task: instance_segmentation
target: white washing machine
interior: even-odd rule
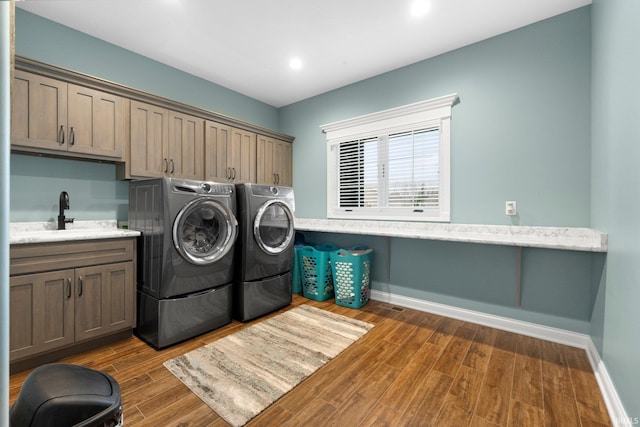
[[[137,326],[134,330],[135,334],[156,348],[162,348],[214,329],[230,322],[232,318],[232,286],[234,270],[234,248],[238,232],[235,188],[233,184],[166,178],[130,182],[129,228],[142,232],[138,242]]]
[[[239,227],[239,238],[236,250],[236,270],[233,293],[234,303],[234,317],[241,321],[251,320],[290,304],[292,300],[292,271],[294,259],[294,208],[295,204],[293,189],[289,187],[262,185],[245,183],[236,185]]]

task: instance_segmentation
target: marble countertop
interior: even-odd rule
[[[24,244],[86,240],[121,238],[127,238],[139,236],[141,232],[117,228],[117,221],[113,220],[105,220],[103,221],[77,221],[66,225],[66,230],[57,230],[57,223],[51,222],[21,222],[11,223],[9,228],[10,234],[9,240],[11,245],[20,244]]]
[[[566,227],[518,226],[496,225],[434,223],[379,221],[295,218],[295,229],[302,231],[311,231],[396,237],[476,243],[502,245],[596,252],[608,252],[608,234],[589,228]]]

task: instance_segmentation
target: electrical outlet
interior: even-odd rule
[[[505,214],[510,216],[514,216],[517,215],[517,208],[516,201],[507,201],[505,204]]]

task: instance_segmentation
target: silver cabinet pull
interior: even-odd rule
[[[72,127],[70,127],[69,136],[69,145],[72,146],[75,144],[75,135],[74,128]]]
[[[171,172],[169,173],[174,174],[175,169],[174,160],[172,159],[170,160],[171,164]]]
[[[164,173],[167,173],[168,171],[168,162],[167,158],[165,158],[163,159],[164,163]]]
[[[67,281],[67,297],[68,299],[71,298],[71,278],[68,278]]]
[[[82,296],[83,292],[83,280],[81,275],[79,278],[79,283],[78,296]]]
[[[236,176],[236,172],[235,168],[232,168],[233,173],[232,176],[232,180],[235,180]]]
[[[62,126],[61,124],[60,127],[58,134],[58,143],[61,145],[65,143],[64,128],[63,124]]]

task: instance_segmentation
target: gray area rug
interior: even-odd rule
[[[233,426],[242,426],[369,331],[374,325],[306,305],[302,305],[220,339],[212,343],[165,362],[164,366],[168,369],[219,415]]]

